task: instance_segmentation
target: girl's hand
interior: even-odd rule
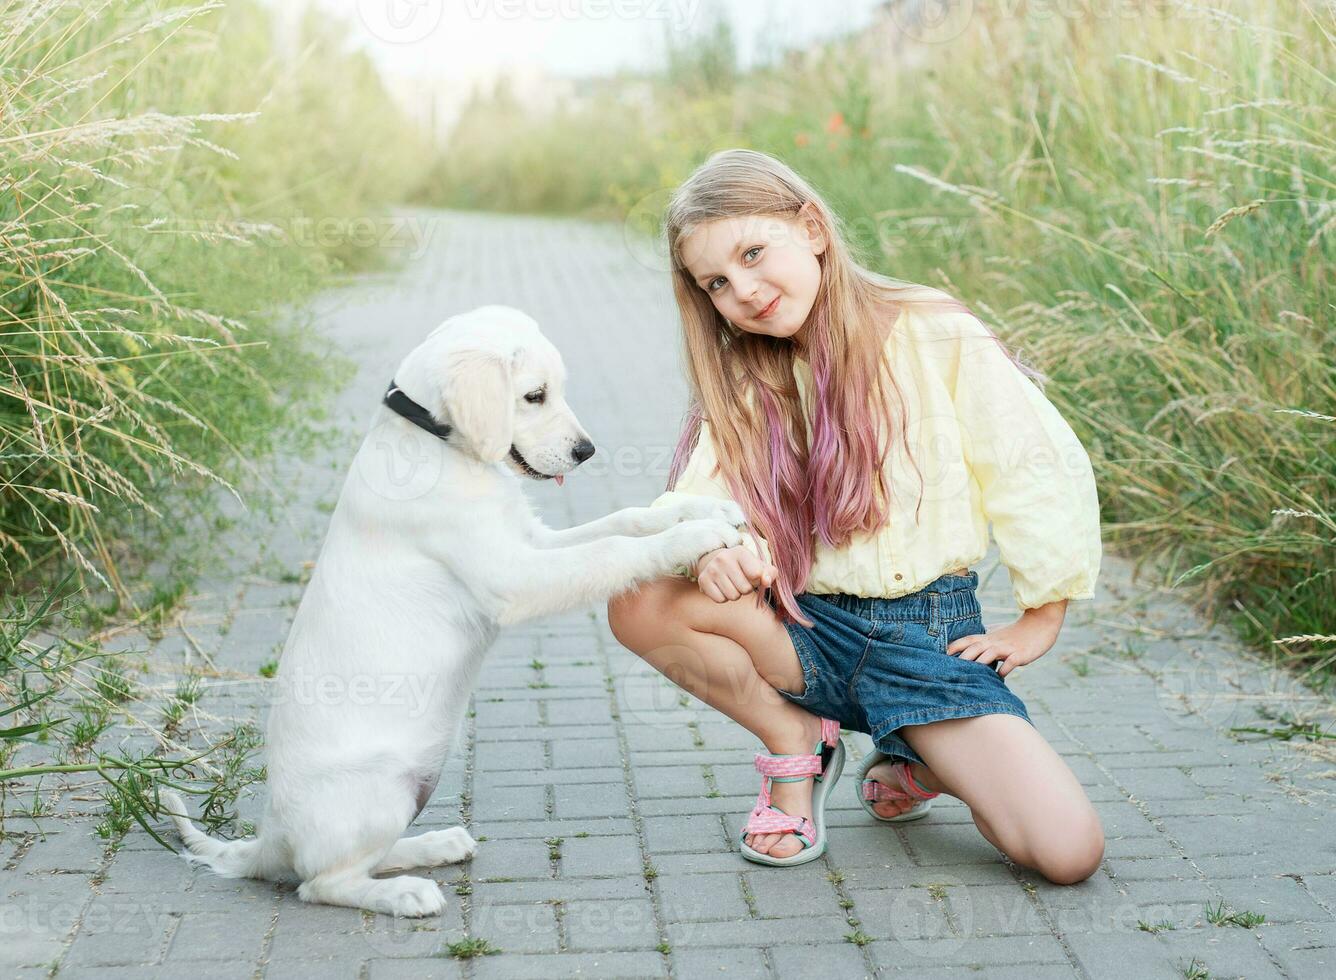
[[[745,546],[735,546],[714,551],[702,556],[697,565],[697,581],[701,592],[717,603],[732,601],[751,593],[757,588],[768,588],[778,576],[778,569],[773,565],[764,562]]]
[[[1024,616],[1016,622],[987,633],[960,637],[947,647],[947,653],[985,665],[1001,662],[998,672],[1003,678],[1014,669],[1032,663],[1049,650],[1056,640],[1057,632],[1049,621]]]

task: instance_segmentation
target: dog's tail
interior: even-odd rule
[[[172,819],[189,853],[184,855],[187,859],[205,864],[222,877],[270,879],[285,869],[286,865],[263,835],[246,840],[226,841],[215,839],[200,831],[189,819],[184,801],[176,791],[164,790],[159,793],[166,812]]]

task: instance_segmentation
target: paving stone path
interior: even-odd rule
[[[991,978],[1244,976],[1336,977],[1336,824],[1331,815],[1333,762],[1312,745],[1229,735],[1230,727],[1274,725],[1283,712],[1327,718],[1329,705],[1239,654],[1222,629],[1209,629],[1172,595],[1132,583],[1130,563],[1107,554],[1096,600],[1073,604],[1057,648],[1012,679],[1039,728],[1070,763],[1097,805],[1108,835],[1107,862],[1090,882],[1059,888],[1008,864],[973,829],[964,806],[949,801],[921,823],[895,828],[872,824],[855,802],[851,778],[835,794],[828,856],[798,869],[759,869],[738,857],[735,835],[757,792],[750,735],[677,691],[614,642],[600,607],[504,632],[483,672],[466,741],[418,824],[428,828],[465,823],[484,843],[471,863],[436,871],[450,905],[441,919],[409,922],[301,903],[288,887],[222,880],[165,852],[137,826],[111,855],[90,832],[100,807],[89,784],[70,784],[42,820],[12,819],[0,857],[0,973],[21,977],[205,978],[660,977],[947,976],[978,969]],[[532,498],[555,526],[647,501],[661,490],[685,397],[670,290],[650,251],[626,240],[620,228],[560,220],[418,212],[429,246],[397,272],[323,296],[315,306],[320,330],[360,366],[335,405],[339,447],[310,462],[283,461],[275,475],[288,504],[272,519],[234,507],[227,551],[190,598],[180,626],[158,642],[127,634],[115,642],[149,651],[148,690],[166,693],[188,671],[202,674],[203,694],[184,726],[200,733],[260,719],[267,684],[258,671],[281,644],[353,452],[398,359],[445,316],[487,302],[507,302],[531,312],[565,353],[572,399],[600,453],[563,487],[533,486]],[[980,596],[989,626],[1015,618],[1005,571],[992,554],[980,567]],[[502,950],[470,960],[451,956],[448,947],[471,936]],[[1231,912],[1265,915],[1264,925],[1212,923]],[[867,739],[847,734],[855,759]]]

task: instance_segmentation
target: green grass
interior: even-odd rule
[[[113,847],[135,822],[153,833],[146,821],[155,811],[155,787],[161,783],[189,790],[180,780],[199,780],[210,800],[217,800],[214,825],[232,817],[222,810],[247,783],[244,766],[228,764],[227,738],[220,745],[179,756],[163,752],[134,753],[100,744],[115,720],[143,706],[123,676],[120,657],[74,637],[61,610],[77,607],[69,577],[36,604],[22,596],[12,597],[0,614],[0,787],[0,832],[11,818],[38,820],[50,814],[53,781],[90,775],[103,781],[98,793],[104,804],[95,831]],[[165,705],[178,705],[177,723],[182,718],[193,688],[187,683],[179,690],[185,701],[172,694]],[[251,753],[258,745],[258,737],[248,746]]]
[[[1286,742],[1299,738],[1308,742],[1318,742],[1336,740],[1336,735],[1330,724],[1324,724],[1311,719],[1302,719],[1287,711],[1279,711],[1268,706],[1262,705],[1255,708],[1257,714],[1265,720],[1275,722],[1273,726],[1235,726],[1230,728],[1230,732],[1235,735],[1255,735]]]
[[[82,584],[97,585],[116,598],[114,609],[172,608],[187,584],[151,582],[139,593],[131,580],[137,564],[122,538],[170,542],[201,522],[211,493],[244,484],[256,471],[254,462],[280,446],[298,448],[315,440],[321,401],[349,372],[304,319],[277,312],[349,268],[383,261],[351,231],[356,220],[371,221],[416,178],[403,153],[389,155],[371,172],[364,165],[366,146],[413,139],[363,55],[351,54],[328,19],[306,18],[291,62],[276,49],[269,11],[255,0],[231,0],[219,10],[202,3],[151,26],[159,5],[141,0],[92,16],[96,8],[66,0],[21,32],[0,33],[0,90],[7,108],[0,121],[0,221],[0,350],[11,369],[0,391],[0,453],[8,491],[0,499],[0,573],[21,587],[49,581],[73,565]]]
[[[381,236],[359,237],[358,228],[386,229],[385,211],[418,177],[417,139],[376,77],[369,58],[350,49],[334,21],[312,14],[298,25],[292,50],[279,50],[268,6],[249,0],[168,8],[154,0],[134,0],[109,7],[57,0],[19,30],[17,16],[0,23],[0,356],[6,368],[0,391],[0,817],[11,795],[31,817],[42,804],[41,780],[91,772],[102,779],[106,808],[98,831],[111,841],[155,809],[154,786],[167,782],[204,794],[206,823],[225,824],[237,793],[261,771],[249,762],[259,737],[244,729],[139,757],[102,746],[111,724],[172,739],[201,692],[194,680],[150,704],[127,675],[126,657],[103,652],[94,633],[124,621],[158,637],[175,617],[199,573],[210,567],[212,539],[229,525],[215,513],[218,492],[236,492],[256,514],[270,513],[282,502],[263,475],[263,461],[279,453],[300,455],[333,437],[322,431],[329,396],[351,375],[351,365],[318,336],[300,300],[350,271],[392,261]],[[369,168],[366,147],[396,146]]]
[[[469,959],[485,955],[494,955],[502,952],[500,948],[493,947],[487,940],[478,938],[469,938],[448,944],[445,948],[448,956],[459,959]]]
[[[1336,457],[1330,449],[1336,414],[1336,360],[1328,356],[1336,283],[1328,273],[1336,256],[1336,137],[1329,112],[1336,88],[1336,22],[1324,6],[1209,1],[1160,14],[1093,12],[1064,15],[979,4],[960,38],[884,58],[889,40],[872,35],[741,75],[678,59],[672,74],[590,84],[582,102],[539,119],[508,95],[478,99],[465,111],[458,136],[427,184],[426,199],[465,206],[611,216],[635,230],[655,231],[666,194],[715,148],[743,144],[782,156],[828,197],[868,264],[898,277],[942,286],[960,297],[1050,379],[1046,393],[1081,438],[1095,465],[1106,544],[1227,623],[1252,647],[1325,683],[1336,657],[1330,598],[1336,567]],[[673,50],[691,49],[701,38],[684,38]]]
[[[92,747],[111,723],[109,712],[103,705],[90,701],[82,703],[77,710],[77,715],[68,727],[70,744],[77,750],[86,750]]]
[[[1236,926],[1247,929],[1251,929],[1266,922],[1266,915],[1246,911],[1237,911],[1227,906],[1222,900],[1213,905],[1208,903],[1203,909],[1208,922],[1219,927],[1230,926]]]
[[[200,679],[192,676],[180,681],[172,694],[167,697],[161,709],[160,718],[163,730],[169,734],[175,733],[184,719],[198,703],[203,694]]]
[[[191,707],[199,702],[203,692],[200,677],[191,676],[179,682],[173,699]]]
[[[125,674],[123,664],[114,656],[109,656],[102,666],[95,671],[94,678],[96,693],[107,702],[114,704],[120,704],[132,698],[135,692],[134,684]]]
[[[104,806],[101,820],[95,826],[94,830],[99,838],[113,844],[121,839],[135,822],[136,804],[136,795],[126,792],[114,783],[100,791]]]

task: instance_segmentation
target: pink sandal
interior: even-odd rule
[[[740,838],[742,857],[757,863],[776,866],[799,865],[819,858],[826,849],[824,814],[826,800],[842,773],[845,755],[837,721],[822,718],[820,739],[811,755],[791,755],[759,753],[755,756],[755,769],[764,776],[760,793]],[[790,815],[771,804],[771,785],[775,782],[797,782],[813,777],[812,806],[815,820]],[[746,842],[746,834],[773,834],[791,833],[803,844],[803,849],[787,857],[780,858],[754,851]]]
[[[906,822],[924,818],[932,807],[931,801],[941,793],[929,793],[914,780],[907,763],[898,761],[891,768],[901,788],[897,790],[867,776],[870,769],[888,760],[890,757],[874,749],[863,760],[859,768],[859,802],[868,813],[880,822]],[[875,811],[873,804],[879,802],[900,801],[913,800],[914,804],[910,809],[892,817],[885,817]]]

